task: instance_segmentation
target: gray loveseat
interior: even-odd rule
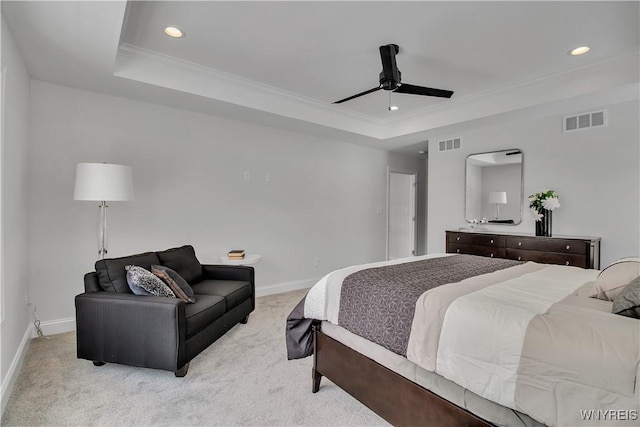
[[[203,265],[197,260],[193,246],[183,246],[159,252],[150,252],[118,258],[99,260],[95,265],[96,272],[87,273],[84,278],[85,292],[75,297],[76,315],[77,357],[93,361],[96,367],[108,362],[173,371],[178,378],[187,374],[189,361],[238,323],[246,323],[249,315],[255,308],[255,289],[254,268],[246,266],[214,265]],[[187,303],[177,298],[134,295],[126,282],[126,265],[136,265],[150,270],[151,265],[162,265],[174,270],[190,284],[195,294],[195,303]]]

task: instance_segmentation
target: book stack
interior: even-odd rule
[[[245,255],[245,251],[243,250],[231,250],[227,255],[230,260],[240,260],[244,259]]]

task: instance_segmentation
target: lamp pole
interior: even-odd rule
[[[101,201],[99,208],[98,236],[99,246],[98,252],[101,260],[104,259],[107,253],[107,210],[108,206],[105,201]]]

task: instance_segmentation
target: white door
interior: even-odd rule
[[[416,233],[416,172],[401,172],[389,171],[389,181],[388,254],[387,258],[391,260],[415,255]]]

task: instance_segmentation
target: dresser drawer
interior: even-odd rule
[[[486,234],[462,233],[448,233],[448,239],[449,243],[463,244],[468,245],[477,245],[493,247],[505,247],[505,236],[501,236]]]
[[[570,253],[565,254],[556,252],[536,251],[507,248],[506,251],[506,258],[523,261],[531,261],[540,263],[564,265],[574,266],[584,268],[590,268],[588,257],[585,255],[570,254]]]
[[[562,254],[566,254],[587,255],[588,251],[586,241],[579,240],[557,239],[535,237],[537,238],[528,237],[508,236],[506,242],[506,247],[516,249],[533,251],[554,252]]]
[[[507,255],[504,248],[497,248],[489,246],[475,245],[462,244],[454,243],[450,243],[448,247],[448,253],[456,253],[482,256],[491,257],[503,258]]]
[[[485,256],[489,257],[506,258],[523,261],[532,261],[540,263],[575,266],[583,268],[599,269],[600,251],[600,238],[594,237],[580,237],[572,236],[544,237],[527,235],[505,234],[477,231],[469,232],[453,230],[446,230],[446,252]]]

